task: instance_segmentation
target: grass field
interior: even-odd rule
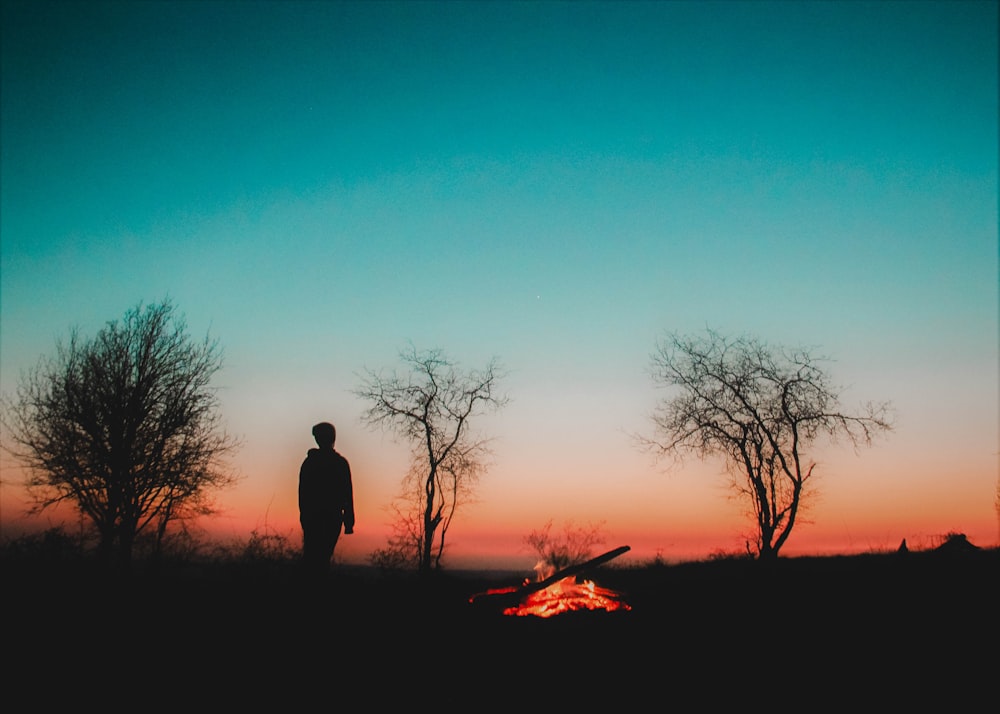
[[[1000,686],[1000,550],[973,549],[785,559],[770,565],[740,559],[626,568],[603,565],[585,577],[617,592],[629,610],[573,612],[549,618],[503,616],[499,598],[473,596],[495,587],[518,584],[509,573],[388,574],[362,567],[339,568],[323,583],[304,580],[294,563],[186,565],[111,577],[98,575],[89,564],[8,560],[3,565],[3,692],[9,702],[17,693],[52,707],[98,704],[106,711],[218,707],[284,711],[302,706],[338,710],[346,706],[435,708],[439,711],[538,711],[551,708],[714,711],[738,706],[816,711],[996,711]]]

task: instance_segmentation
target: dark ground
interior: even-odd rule
[[[570,613],[549,618],[503,616],[501,598],[469,598],[491,587],[520,584],[506,576],[486,573],[445,573],[424,579],[411,575],[390,576],[363,568],[342,569],[323,584],[306,583],[292,567],[200,566],[106,578],[79,564],[3,563],[3,692],[6,703],[28,700],[55,711],[77,704],[102,711],[217,707],[288,711],[307,705],[318,709],[410,707],[443,711],[543,710],[553,707],[717,711],[734,707],[807,711],[996,711],[1000,688],[1000,549],[784,559],[768,567],[745,559],[621,569],[608,564],[585,576],[620,593],[631,611]]]

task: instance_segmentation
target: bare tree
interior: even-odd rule
[[[773,559],[790,536],[816,465],[805,458],[805,450],[820,437],[846,437],[854,446],[871,444],[874,434],[892,429],[889,404],[866,404],[858,416],[840,411],[838,394],[816,358],[803,349],[773,348],[752,337],[727,339],[710,329],[705,337],[688,338],[673,334],[657,344],[652,360],[652,376],[656,385],[673,389],[673,393],[659,403],[652,418],[657,436],[642,440],[658,454],[677,457],[690,452],[702,458],[720,456],[725,460],[738,495],[749,503],[754,521],[755,552],[761,560]]]
[[[85,339],[73,328],[68,343],[57,342],[56,358],[42,358],[34,369],[22,375],[15,400],[4,405],[4,422],[12,444],[8,449],[29,471],[25,484],[35,514],[62,502],[72,503],[99,534],[99,553],[107,560],[116,552],[121,563],[130,564],[137,536],[149,532],[160,545],[169,523],[214,512],[211,492],[230,485],[237,479],[222,463],[222,457],[238,446],[221,428],[215,393],[208,384],[221,365],[221,353],[215,341],[191,342],[184,323],[169,300],[143,308],[141,304],[127,311],[121,321],[109,321],[93,339]]]
[[[404,479],[402,493],[395,505],[397,520],[392,548],[413,549],[418,570],[425,572],[440,567],[447,532],[458,508],[470,498],[489,454],[488,441],[471,433],[471,419],[485,412],[499,409],[507,403],[507,397],[496,393],[498,382],[503,375],[495,359],[484,370],[462,372],[438,350],[418,352],[412,345],[399,355],[406,370],[383,373],[366,372],[362,385],[354,393],[370,403],[363,418],[368,427],[379,427],[393,432],[411,445],[411,469]]]

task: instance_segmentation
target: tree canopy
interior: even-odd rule
[[[775,557],[792,532],[816,465],[805,453],[820,437],[845,437],[853,446],[870,445],[875,435],[892,429],[889,404],[864,404],[857,414],[847,413],[839,406],[839,392],[818,360],[808,350],[773,347],[751,336],[730,339],[710,330],[703,336],[691,337],[671,334],[658,343],[652,359],[652,378],[658,386],[671,389],[671,394],[660,401],[652,417],[656,436],[644,442],[658,454],[678,457],[690,452],[702,458],[717,457],[724,459],[733,477],[733,485],[752,510],[755,529],[754,549],[761,560]]]
[[[35,368],[22,376],[15,399],[4,405],[4,420],[12,445],[10,450],[28,470],[25,485],[36,513],[62,502],[70,502],[98,532],[100,553],[107,558],[115,551],[123,563],[130,563],[137,535],[151,530],[158,548],[170,522],[214,512],[211,493],[236,481],[223,458],[239,445],[222,429],[216,394],[209,382],[222,365],[222,354],[217,342],[208,338],[196,343],[189,337],[184,320],[169,300],[143,307],[141,303],[105,326],[91,339],[73,329],[67,342],[57,342],[55,357],[42,357]]]
[[[489,455],[488,440],[475,434],[471,429],[473,419],[484,412],[499,409],[507,403],[507,397],[496,392],[503,372],[495,358],[482,370],[461,370],[439,349],[420,351],[411,346],[400,354],[404,369],[378,373],[368,370],[355,394],[370,403],[363,420],[370,426],[390,430],[411,446],[411,467],[403,482],[403,493],[394,506],[396,520],[389,553],[380,554],[383,560],[396,562],[414,560],[421,572],[440,566],[448,529],[459,506],[468,499]]]

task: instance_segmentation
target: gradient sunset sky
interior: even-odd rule
[[[488,564],[529,568],[535,563],[521,539],[547,522],[602,523],[608,549],[628,544],[634,558],[686,559],[742,550],[747,521],[725,487],[722,462],[689,462],[671,471],[635,446],[633,434],[650,434],[649,415],[660,396],[648,376],[650,355],[665,332],[745,334],[826,354],[848,411],[867,399],[894,403],[897,430],[858,454],[843,444],[816,449],[819,496],[783,552],[792,555],[930,546],[953,530],[981,546],[997,544],[998,406],[998,19],[996,2],[447,2],[13,2],[3,0],[0,220],[0,388],[10,396],[21,375],[76,325],[89,336],[136,304],[172,299],[197,339],[209,332],[225,349],[225,366],[217,378],[227,429],[245,442],[233,462],[245,478],[222,497],[214,533],[245,540],[253,528],[286,535],[297,545],[296,476],[316,421],[332,420],[355,475],[358,530],[338,545],[338,559],[361,562],[386,540],[389,504],[408,465],[408,447],[360,424],[364,404],[352,396],[362,370],[396,366],[403,347],[438,348],[470,370],[496,357],[508,370],[509,407],[477,424],[494,441],[494,460],[474,503],[456,517],[445,565]],[[15,533],[24,505],[16,465],[4,454],[0,531]]]

